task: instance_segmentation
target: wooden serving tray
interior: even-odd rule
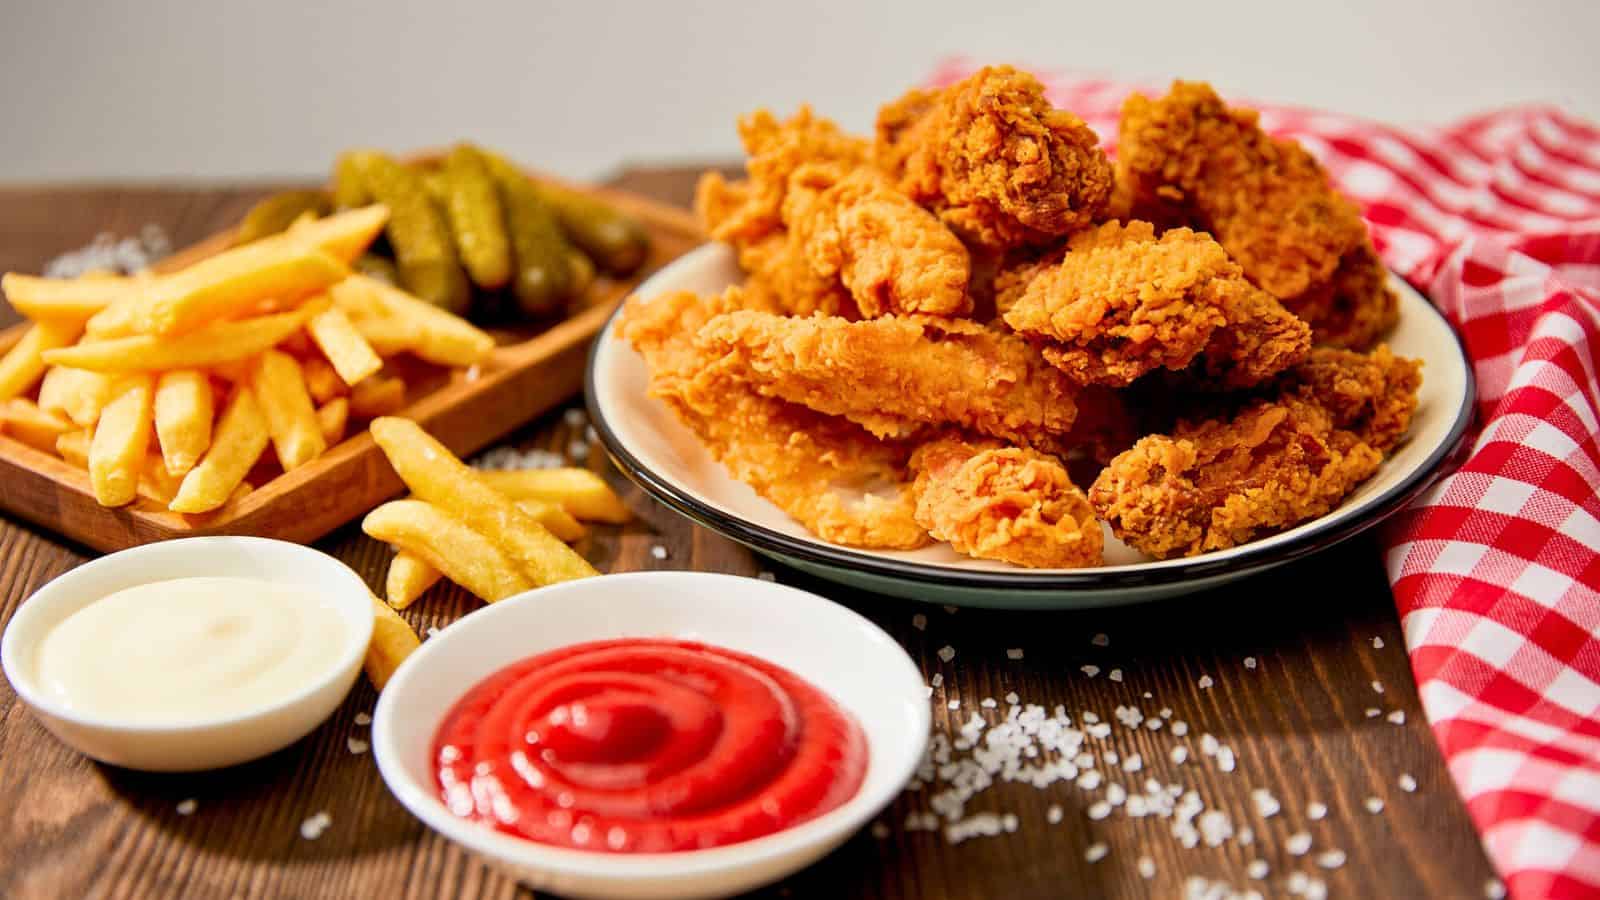
[[[0,509],[96,549],[107,552],[157,540],[217,534],[257,535],[304,543],[315,540],[402,491],[404,487],[369,434],[363,429],[296,470],[278,475],[239,500],[200,517],[178,514],[142,497],[124,508],[104,508],[95,501],[87,473],[54,456],[0,433]],[[695,219],[682,210],[624,192],[584,188],[642,221],[653,240],[647,263],[629,279],[596,278],[579,312],[537,333],[496,332],[502,342],[473,373],[454,371],[395,414],[415,420],[458,455],[472,454],[581,391],[587,348],[617,303],[645,277],[704,241]],[[181,268],[232,246],[232,228],[176,253],[155,266],[157,272]],[[25,323],[0,333],[0,352],[10,349],[26,328]]]

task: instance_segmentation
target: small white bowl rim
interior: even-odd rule
[[[430,638],[395,671],[374,712],[373,751],[382,777],[402,804],[429,827],[479,853],[563,876],[674,879],[740,868],[834,839],[844,840],[891,803],[909,781],[924,757],[932,716],[920,692],[911,707],[917,714],[916,747],[876,792],[868,793],[865,785],[844,804],[810,821],[756,839],[714,848],[667,853],[611,853],[564,848],[521,839],[452,814],[429,787],[411,780],[398,759],[397,739],[387,724],[395,709],[406,682],[422,677],[432,655],[447,640],[469,640],[455,626],[477,616],[482,629],[501,607],[528,602],[556,602],[567,593],[602,589],[602,584],[663,579],[701,579],[740,584],[758,580],[732,574],[674,570],[655,570],[604,575],[537,588],[478,610]],[[849,608],[802,589],[761,580],[765,589],[776,589],[795,594],[798,602],[822,603],[880,634],[918,684],[923,676],[904,649],[877,624]],[[869,739],[869,757],[884,751]],[[589,640],[605,640],[603,634]]]
[[[371,639],[373,619],[353,614],[346,617],[365,623],[350,633],[347,647],[326,676],[284,699],[221,717],[171,722],[138,722],[90,715],[64,708],[45,695],[19,660],[18,620],[47,615],[47,606],[68,595],[73,581],[86,579],[100,570],[127,565],[130,557],[155,552],[180,552],[192,548],[199,553],[220,543],[252,543],[282,547],[335,566],[352,581],[352,591],[362,598],[362,609],[370,608],[370,589],[359,575],[341,561],[306,545],[269,538],[250,536],[213,535],[153,542],[110,553],[73,568],[37,589],[19,607],[0,638],[0,668],[19,697],[30,707],[53,718],[83,727],[128,734],[206,732],[238,726],[271,716],[304,703],[363,659]],[[344,604],[342,592],[333,601]]]

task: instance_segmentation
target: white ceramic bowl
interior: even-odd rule
[[[922,674],[898,644],[874,624],[850,610],[815,595],[772,582],[708,573],[655,571],[594,577],[536,590],[474,612],[425,642],[394,674],[380,697],[373,721],[373,749],[383,777],[400,802],[432,828],[502,866],[535,889],[568,896],[648,899],[729,896],[774,881],[820,858],[848,838],[895,798],[922,759],[931,722]],[[665,637],[697,640],[756,655],[788,669],[829,694],[859,721],[868,740],[869,766],[860,791],[845,804],[813,820],[764,838],[719,848],[668,854],[608,854],[547,846],[516,838],[453,815],[439,799],[430,752],[438,725],[456,701],[483,678],[517,660],[574,643],[621,637]]]
[[[287,542],[255,537],[199,537],[148,544],[114,553],[68,571],[35,592],[14,614],[0,642],[0,662],[13,689],[47,728],[68,745],[99,761],[132,769],[175,772],[220,768],[264,756],[303,737],[328,717],[346,696],[359,672],[373,625],[372,599],[364,581],[343,563],[314,549]],[[66,710],[46,694],[37,681],[35,652],[49,630],[68,616],[111,593],[146,583],[188,577],[247,577],[301,587],[329,600],[346,622],[348,638],[336,667],[320,682],[277,704],[224,719],[170,726],[125,722]]]

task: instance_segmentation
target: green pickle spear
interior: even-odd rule
[[[291,190],[272,195],[258,202],[247,214],[236,231],[235,244],[244,244],[285,231],[297,218],[308,212],[318,217],[326,215],[333,209],[328,194],[318,190]]]
[[[554,213],[525,174],[509,161],[489,151],[473,148],[484,161],[498,190],[504,209],[516,270],[512,283],[513,291],[522,312],[530,317],[547,316],[561,311],[573,293],[574,281],[569,255],[572,251]]]
[[[354,160],[361,179],[376,201],[389,206],[390,218],[386,232],[394,253],[402,287],[428,303],[465,316],[471,300],[470,286],[463,271],[445,218],[430,198],[420,175],[381,153],[364,152],[345,155]]]
[[[349,151],[339,155],[336,161],[333,176],[333,199],[335,208],[343,210],[362,207],[372,203],[372,194],[365,182],[363,175],[364,158],[371,155],[371,151]]]
[[[650,243],[649,234],[641,223],[600,200],[555,184],[542,183],[539,190],[553,208],[567,236],[580,247],[605,271],[614,275],[627,275],[636,270],[647,259]]]
[[[502,206],[495,184],[481,155],[468,146],[457,146],[447,157],[441,172],[445,190],[444,207],[463,262],[474,283],[488,290],[500,289],[510,281],[512,273],[511,249]]]

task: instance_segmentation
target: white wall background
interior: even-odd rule
[[[1600,3],[1593,0],[1359,0],[1311,3],[1216,0],[995,3],[969,0],[880,5],[838,0],[733,0],[729,2],[342,0],[241,3],[200,0],[0,0],[0,181],[321,175],[342,147],[362,144],[401,150],[469,136],[557,172],[591,178],[629,160],[671,160],[735,155],[733,117],[760,104],[786,111],[804,99],[853,128],[869,129],[875,107],[924,75],[945,54],[1137,78],[1206,77],[1226,93],[1319,106],[1402,122],[1436,122],[1490,107],[1537,99],[1600,120]]]

